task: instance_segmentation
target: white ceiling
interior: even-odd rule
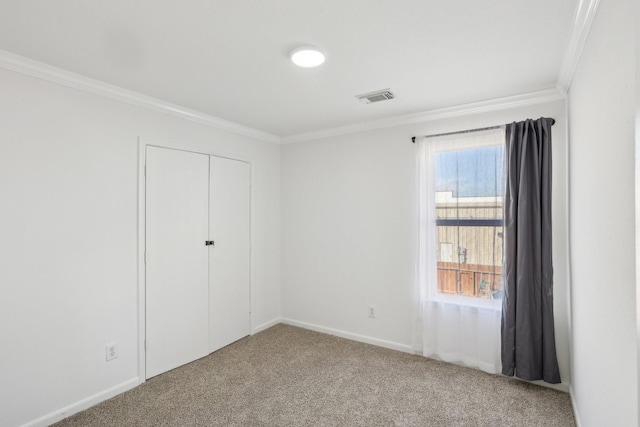
[[[574,22],[578,0],[179,0],[0,0],[0,49],[60,68],[281,137],[525,93],[555,87]],[[318,45],[327,55],[326,63],[315,69],[299,69],[288,60],[289,51],[302,44]],[[355,95],[389,87],[398,97],[394,100],[366,105],[356,100]]]

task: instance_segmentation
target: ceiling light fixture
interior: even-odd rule
[[[290,57],[292,62],[298,66],[302,67],[307,68],[315,67],[321,65],[325,60],[325,56],[318,48],[311,46],[303,46],[297,48],[292,51]]]

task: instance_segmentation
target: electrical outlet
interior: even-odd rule
[[[106,361],[110,361],[118,357],[118,350],[117,343],[113,342],[115,343],[107,344],[106,349]]]
[[[370,305],[369,308],[368,316],[371,318],[375,318],[376,316],[376,307],[372,305]]]

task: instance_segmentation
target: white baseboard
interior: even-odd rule
[[[282,322],[282,318],[278,317],[279,318],[272,319],[272,320],[257,326],[252,329],[251,335],[253,335],[263,331]]]
[[[139,377],[134,378],[60,409],[25,424],[21,427],[45,427],[72,415],[129,390],[141,384]],[[360,342],[411,354],[415,354],[412,346],[353,333],[286,318],[277,318],[253,328],[252,335],[260,332],[281,323]],[[552,385],[540,381],[541,385],[569,393],[575,417],[577,427],[581,427],[579,415],[572,387],[564,383]]]
[[[573,410],[576,424],[577,427],[581,427],[582,425],[580,419],[577,405],[575,400],[573,388],[572,386],[569,386],[569,393]]]
[[[115,396],[131,389],[139,385],[140,381],[137,376],[129,380],[103,391],[86,398],[60,409],[27,423],[22,427],[46,427],[61,420]]]
[[[325,327],[317,325],[286,318],[281,318],[278,323],[282,323],[307,329],[352,340],[391,349],[411,354],[416,354],[412,346],[384,340]],[[545,387],[554,389],[566,393],[570,393],[570,387],[568,383],[550,384],[543,381],[530,381],[522,380],[514,376],[513,378]]]
[[[531,381],[522,379],[515,376],[511,377],[512,378],[521,381],[537,385],[548,388],[554,389],[562,392],[569,393],[570,387],[568,383],[563,382],[558,384],[554,384],[548,383],[542,380],[535,380]]]
[[[340,330],[325,327],[295,320],[286,318],[282,318],[279,322],[286,324],[299,327],[348,339],[390,349],[407,353],[414,354],[414,352],[411,346],[394,342],[371,337],[352,333]]]

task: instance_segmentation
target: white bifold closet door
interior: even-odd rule
[[[209,156],[176,150],[148,147],[146,160],[146,378],[154,376],[209,354],[208,251],[205,242],[208,236]]]
[[[146,164],[146,377],[149,378],[200,358],[250,333],[250,167],[248,163],[196,153],[156,147],[147,147]],[[206,245],[207,240],[215,243]]]
[[[250,165],[245,162],[212,156],[210,172],[210,235],[216,246],[209,252],[210,290],[210,352],[215,351],[249,334],[250,330]]]

